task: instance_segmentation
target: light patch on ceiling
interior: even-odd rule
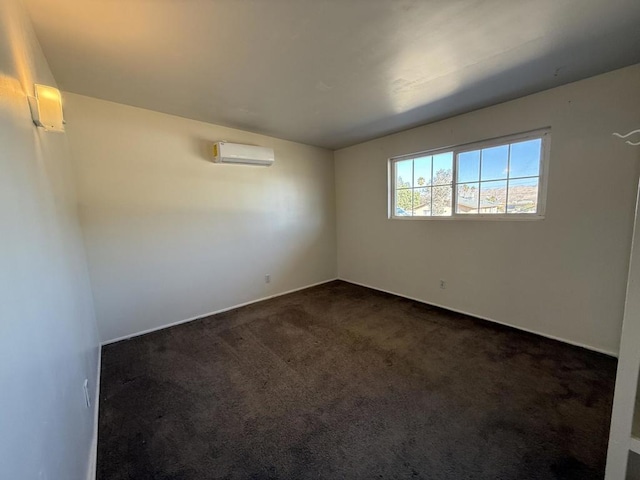
[[[640,40],[640,2],[636,0],[485,0],[408,0],[336,1],[329,0],[233,1],[195,0],[182,1],[26,0],[41,44],[58,84],[67,91],[221,125],[225,125],[327,148],[339,148],[383,135],[640,62]]]

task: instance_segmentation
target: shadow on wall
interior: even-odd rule
[[[289,246],[285,247],[288,254],[285,258],[285,262],[278,262],[272,269],[272,277],[277,285],[281,286],[278,291],[285,291],[300,287],[292,282],[287,282],[286,279],[296,278],[301,272],[305,272],[305,275],[311,277],[317,268],[315,263],[310,260],[317,257],[317,252],[326,246],[326,242],[323,236],[321,226],[314,232],[308,234],[304,241],[299,242],[294,246]],[[327,277],[326,280],[330,280],[334,278]],[[332,271],[337,271],[334,266]]]
[[[3,478],[29,479],[42,478],[86,478],[92,471],[95,401],[88,408],[82,386],[87,385],[90,398],[95,398],[99,353],[98,339],[82,238],[77,221],[75,192],[66,136],[45,132],[33,125],[27,95],[33,95],[33,83],[51,85],[55,83],[20,0],[1,0],[0,5],[0,179],[0,217],[3,223],[0,256],[0,301],[2,313],[0,341],[0,404],[0,462]]]
[[[92,220],[84,224],[86,234],[92,246],[91,263],[103,272],[95,280],[97,311],[101,313],[103,340],[109,340],[207,313],[332,278],[336,269],[325,264],[324,259],[333,257],[321,216],[308,215],[300,220],[286,213],[279,221],[271,220],[275,215],[263,210],[265,206],[255,203],[220,205],[207,208],[185,204],[179,209],[165,204],[143,205],[134,210],[125,204],[117,206],[109,205],[103,208],[91,207],[91,213],[81,215]],[[296,231],[292,233],[286,225],[296,222]],[[271,274],[271,283],[265,284],[265,274]],[[126,282],[120,277],[124,272],[127,276]]]

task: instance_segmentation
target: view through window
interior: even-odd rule
[[[546,172],[546,157],[549,129],[456,147],[392,159],[391,218],[420,217],[449,217],[477,215],[512,217],[516,215],[534,217],[543,215],[544,170]]]

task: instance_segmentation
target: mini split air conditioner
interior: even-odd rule
[[[213,146],[213,155],[215,163],[250,164],[249,165],[271,166],[274,162],[274,150],[270,148],[223,142],[216,142]]]

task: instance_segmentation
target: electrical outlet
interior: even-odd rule
[[[440,288],[442,289],[446,289],[446,281],[444,280],[440,280]]]
[[[88,409],[91,405],[91,400],[88,388],[88,379],[85,379],[84,381],[83,388],[86,406]]]
[[[270,274],[266,274],[265,277],[265,283],[270,283],[271,279]]]

